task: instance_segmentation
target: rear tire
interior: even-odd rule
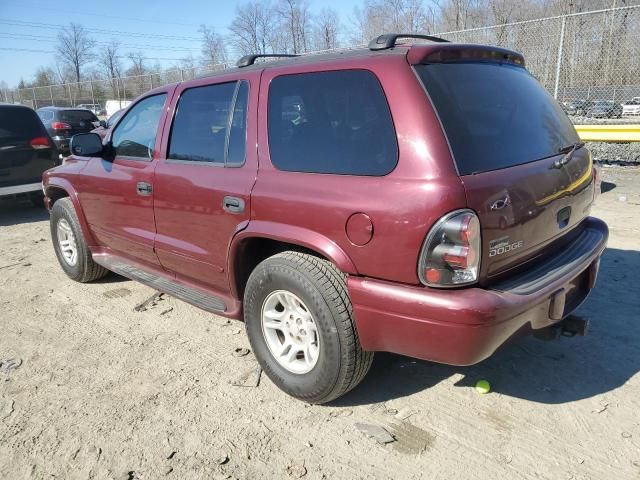
[[[50,222],[51,235],[54,249],[60,265],[69,278],[82,283],[94,281],[105,276],[109,271],[93,261],[91,253],[86,244],[73,204],[69,198],[63,198],[56,201],[51,211]]]
[[[374,353],[364,351],[360,345],[343,274],[329,261],[298,252],[288,251],[273,256],[260,263],[251,274],[246,286],[244,297],[244,317],[248,336],[255,355],[267,376],[282,390],[295,398],[314,404],[326,403],[343,395],[353,388],[364,378],[372,363]],[[291,336],[289,351],[285,347],[279,358],[273,352],[284,346]],[[307,356],[304,341],[311,338],[308,351],[314,352]],[[283,356],[289,357],[289,353],[296,353],[288,365]],[[275,320],[276,327],[265,325],[274,325],[274,317],[282,316],[281,320]],[[284,322],[290,319],[293,326],[289,328]],[[296,336],[300,331],[302,336]]]

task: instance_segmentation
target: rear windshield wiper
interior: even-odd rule
[[[576,150],[581,148],[586,144],[583,142],[579,142],[563,147],[558,150],[558,153],[563,153],[565,154],[563,158],[559,160],[556,160],[552,166],[554,168],[561,168],[565,165],[571,161]]]

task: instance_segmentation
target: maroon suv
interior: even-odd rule
[[[521,54],[497,48],[449,43],[430,36],[431,43],[396,45],[397,35],[382,35],[366,49],[254,63],[257,56],[242,57],[237,68],[208,77],[154,89],[130,105],[103,143],[96,134],[75,135],[66,163],[45,173],[44,183],[55,252],[64,271],[74,280],[87,283],[113,271],[217,314],[244,321],[254,353],[270,379],[290,395],[309,402],[324,403],[341,396],[360,382],[370,367],[374,351],[388,351],[448,364],[469,365],[485,359],[510,337],[522,332],[579,331],[581,326],[565,319],[592,290],[609,231],[603,222],[588,216],[594,196],[593,162],[562,109],[525,68]]]

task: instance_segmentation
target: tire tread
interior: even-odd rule
[[[52,232],[54,227],[53,222],[58,214],[57,210],[62,210],[61,215],[66,215],[72,224],[72,228],[76,237],[79,252],[82,256],[82,264],[84,267],[80,275],[76,277],[70,277],[81,283],[86,283],[91,282],[103,277],[109,273],[107,269],[96,263],[93,259],[90,251],[87,246],[81,229],[79,220],[71,199],[65,197],[56,201],[52,210]]]
[[[305,272],[313,278],[315,284],[323,290],[324,296],[332,302],[333,309],[339,313],[336,319],[340,333],[340,337],[346,340],[345,348],[341,350],[341,361],[344,365],[343,374],[338,378],[334,387],[324,398],[314,399],[314,403],[325,403],[335,399],[345,394],[359,384],[370,369],[375,352],[364,351],[360,345],[351,302],[348,293],[345,280],[347,276],[337,268],[334,264],[327,260],[308,254],[296,251],[286,251],[270,257],[274,259],[279,258],[291,264],[296,270]]]

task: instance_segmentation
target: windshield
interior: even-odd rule
[[[460,176],[515,166],[557,154],[560,149],[579,142],[576,131],[561,107],[533,77],[523,68],[515,65],[483,62],[458,62],[418,65],[416,69],[437,111],[450,144]]]

